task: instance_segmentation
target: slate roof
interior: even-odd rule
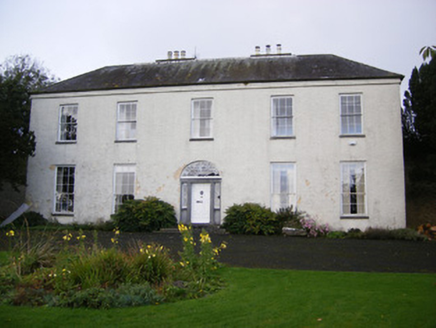
[[[157,61],[156,63],[151,63],[104,67],[63,81],[43,89],[38,93],[57,93],[66,92],[154,87],[198,85],[237,83],[300,81],[331,80],[370,79],[378,79],[397,78],[401,80],[404,76],[386,71],[333,55],[270,55],[268,56],[253,56],[246,58],[228,58],[222,59]]]

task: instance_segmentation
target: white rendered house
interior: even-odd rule
[[[95,222],[108,219],[126,199],[155,196],[175,206],[179,221],[194,224],[221,224],[228,206],[249,202],[259,203],[275,210],[292,205],[336,229],[379,227],[399,228],[405,226],[405,200],[400,105],[400,84],[402,76],[332,55],[257,54],[246,58],[200,60],[178,56],[146,64],[105,67],[56,84],[32,96],[31,128],[37,137],[36,156],[29,159],[27,197],[33,204],[33,209],[48,218],[55,218],[61,222]]]

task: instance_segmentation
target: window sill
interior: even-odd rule
[[[341,138],[364,138],[366,137],[365,134],[342,134],[338,136]]]
[[[52,213],[51,215],[55,217],[61,217],[59,216],[66,217],[74,217],[75,214],[73,213]]]
[[[215,139],[213,138],[190,138],[189,141],[212,141]]]
[[[352,220],[356,219],[358,220],[362,219],[366,220],[369,219],[369,216],[365,215],[343,215],[339,218],[342,220],[347,219],[354,219]]]
[[[135,143],[138,141],[135,139],[133,140],[115,140],[115,143]]]
[[[294,136],[271,136],[270,139],[273,140],[288,139],[296,139],[296,137]]]
[[[77,140],[73,140],[75,141],[56,141],[55,145],[56,144],[76,144],[77,142]]]

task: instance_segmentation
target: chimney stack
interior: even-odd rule
[[[271,51],[271,46],[270,45],[266,45],[266,54],[269,55],[270,55]]]

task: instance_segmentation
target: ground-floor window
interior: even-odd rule
[[[366,214],[366,197],[365,174],[365,163],[361,162],[345,162],[341,164],[341,173],[342,195],[341,209],[342,215],[361,215]]]
[[[135,189],[136,169],[135,165],[128,164],[130,165],[114,165],[114,179],[113,212],[116,213],[121,205],[127,200],[134,199]]]
[[[75,178],[75,166],[58,166],[56,170],[55,192],[54,209],[54,213],[70,214],[74,214]]]
[[[274,211],[291,206],[295,206],[296,192],[296,167],[295,163],[285,162],[280,163],[271,163],[271,209]]]

